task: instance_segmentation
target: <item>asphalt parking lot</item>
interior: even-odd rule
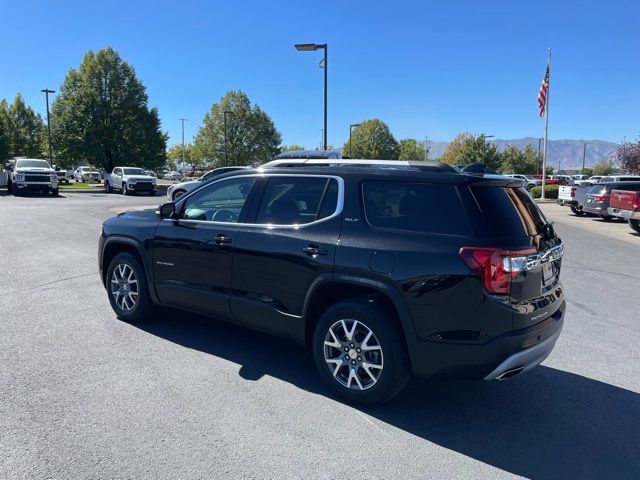
[[[551,204],[542,205],[567,247],[562,274],[568,305],[564,330],[551,356],[536,370],[504,382],[430,381],[414,379],[401,395],[384,406],[369,409],[355,408],[328,396],[317,377],[309,354],[301,347],[278,338],[184,313],[169,312],[137,326],[116,320],[99,279],[96,255],[100,224],[116,210],[136,206],[156,206],[164,198],[130,197],[100,193],[63,193],[60,198],[15,197],[0,193],[0,478],[480,478],[640,478],[640,294],[640,237],[625,224],[571,216],[567,209]]]

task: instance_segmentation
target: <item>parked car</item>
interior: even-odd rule
[[[110,174],[106,174],[104,183],[106,192],[111,193],[115,190],[119,191],[124,195],[128,195],[134,193],[145,193],[152,195],[156,195],[156,178],[147,174],[144,169],[136,167],[115,167]]]
[[[33,159],[20,157],[12,160],[6,163],[5,169],[8,173],[7,178],[7,186],[11,193],[16,196],[23,192],[32,191],[38,191],[42,193],[49,193],[56,197],[59,192],[59,184],[58,175],[46,160],[38,159]]]
[[[571,176],[567,175],[551,175],[549,178],[555,182],[555,184],[562,185],[573,185],[574,181]]]
[[[640,176],[626,175],[614,175],[612,176],[602,176],[599,182],[600,183],[622,182],[631,181],[640,181]]]
[[[57,174],[59,183],[63,183],[68,184],[70,180],[69,179],[67,170],[61,169],[59,166],[53,165],[53,168]]]
[[[574,179],[574,184],[577,185],[586,186],[584,185],[592,186],[599,182],[599,180],[603,177],[601,176],[592,176],[585,179]]]
[[[176,201],[181,196],[200,186],[202,182],[210,181],[220,175],[234,171],[245,169],[250,167],[238,166],[230,166],[228,167],[223,167],[212,170],[206,173],[197,179],[172,185],[167,190],[167,199],[170,201]]]
[[[608,211],[611,191],[616,190],[636,190],[640,185],[640,181],[636,182],[608,182],[600,183],[592,187],[586,197],[583,209],[584,212],[596,215],[608,221],[614,218]]]
[[[593,186],[586,184],[584,185],[565,185],[559,186],[559,189],[557,203],[563,206],[570,206],[571,210],[575,215],[580,216],[584,215],[583,207],[587,195]]]
[[[99,242],[100,275],[113,310],[120,319],[131,322],[149,319],[154,304],[167,305],[292,338],[311,347],[318,372],[329,389],[351,402],[370,405],[384,401],[401,391],[411,375],[505,379],[529,370],[547,358],[560,334],[565,311],[564,290],[559,279],[564,244],[520,182],[508,177],[456,171],[452,166],[430,162],[387,161],[384,166],[349,164],[347,159],[338,166],[297,166],[239,170],[206,183],[153,212],[127,212],[104,222]]]
[[[630,226],[636,232],[640,233],[640,183],[638,183],[633,190],[629,189],[623,190],[611,190],[610,205],[607,210],[609,215],[621,218],[627,219]]]
[[[164,173],[163,178],[169,180],[178,180],[178,181],[183,179],[183,175],[179,172],[175,171],[172,171]]]
[[[157,177],[157,175],[151,170],[145,170],[146,174],[149,176],[153,177]]]
[[[100,183],[100,172],[96,168],[85,166],[83,166],[76,169],[74,176],[76,182],[96,183]]]
[[[507,174],[507,176],[520,179],[525,183],[525,187],[528,190],[536,186],[542,186],[542,181],[531,175],[515,174]]]

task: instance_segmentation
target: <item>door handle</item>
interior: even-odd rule
[[[328,253],[327,249],[320,248],[316,246],[311,245],[306,247],[305,247],[301,250],[308,255],[313,257],[321,255],[327,255]]]
[[[232,238],[228,237],[223,234],[218,234],[215,238],[215,243],[219,245],[224,244],[229,244],[233,242]]]

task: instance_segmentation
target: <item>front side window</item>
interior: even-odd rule
[[[261,224],[286,225],[298,225],[307,224],[319,219],[330,216],[337,210],[338,182],[334,179],[323,177],[271,177],[268,181],[258,212],[256,223]]]
[[[125,175],[136,175],[147,176],[146,172],[142,169],[138,168],[125,168],[124,171]]]
[[[364,206],[367,221],[370,225],[380,228],[426,233],[457,235],[467,235],[471,233],[468,220],[455,186],[435,184],[407,182],[375,181],[364,182],[363,189]]]
[[[245,205],[246,200],[255,182],[255,177],[242,177],[219,182],[203,188],[187,198],[183,206],[181,218],[188,220],[223,222],[233,223],[237,222]]]

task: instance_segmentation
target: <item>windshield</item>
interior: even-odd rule
[[[148,176],[148,175],[143,169],[137,168],[124,168],[123,170],[125,175],[139,175]]]
[[[43,160],[17,160],[16,164],[16,168],[28,168],[32,167],[39,168],[51,168],[48,162]]]

